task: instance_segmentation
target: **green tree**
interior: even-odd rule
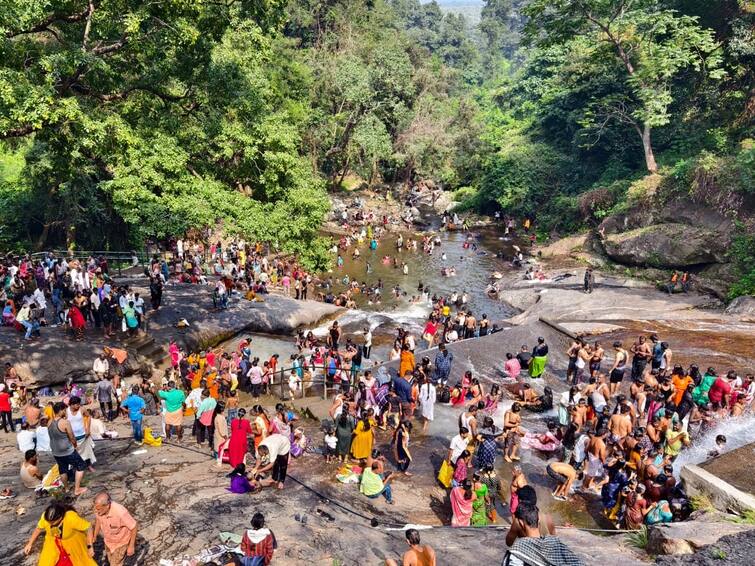
[[[587,51],[583,53],[583,61],[597,61],[597,67],[607,54],[605,46],[623,71],[628,89],[627,94],[610,92],[592,101],[582,123],[599,137],[612,122],[630,125],[641,139],[647,171],[656,172],[658,168],[653,150],[652,129],[670,122],[669,109],[673,102],[672,81],[684,69],[691,68],[713,78],[719,78],[724,74],[720,67],[721,55],[712,31],[699,26],[696,18],[661,8],[655,0],[533,0],[524,10],[529,17],[528,34],[530,40],[542,46],[564,43],[569,45],[583,38],[587,39]]]

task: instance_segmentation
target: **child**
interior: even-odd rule
[[[325,448],[325,458],[327,463],[331,463],[335,460],[337,441],[337,437],[332,429],[326,429],[324,438]]]
[[[289,376],[289,390],[291,395],[291,399],[295,399],[299,391],[301,382],[301,377],[299,377],[298,372],[294,369],[292,369]]]
[[[716,444],[713,450],[710,451],[708,455],[710,458],[714,458],[720,456],[725,448],[726,442],[727,444],[727,439],[725,435],[720,434],[716,436],[715,442]]]
[[[227,421],[229,426],[232,421],[237,418],[238,414],[239,399],[235,390],[231,390],[228,394],[225,405],[226,407]]]
[[[391,389],[388,394],[387,403],[387,407],[385,415],[385,425],[395,428],[401,419],[401,404],[400,399],[394,389]]]

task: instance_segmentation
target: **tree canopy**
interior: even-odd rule
[[[737,0],[484,0],[478,26],[432,1],[406,0],[221,0],[201,3],[182,0],[8,0],[0,10],[0,239],[3,247],[76,246],[93,249],[120,249],[183,234],[189,229],[222,227],[227,233],[270,242],[278,250],[297,254],[310,266],[323,267],[329,259],[319,229],[329,207],[327,192],[430,178],[465,197],[461,207],[535,216],[540,230],[575,231],[627,206],[645,174],[658,175],[663,192],[701,197],[733,214],[755,194],[751,171],[755,116],[755,46],[751,3]]]

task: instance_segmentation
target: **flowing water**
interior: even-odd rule
[[[439,232],[441,243],[432,256],[421,251],[421,235],[404,234],[404,240],[420,238],[420,249],[416,252],[395,250],[396,233],[384,238],[374,252],[365,245],[360,246],[361,257],[355,260],[351,256],[352,249],[342,251],[344,266],[325,275],[334,277],[336,293],[345,290],[344,277],[371,285],[381,278],[383,285],[381,304],[369,304],[364,296],[355,295],[358,309],[347,311],[338,319],[346,336],[360,334],[368,326],[373,332],[373,362],[386,361],[398,325],[419,336],[431,306],[427,300],[417,303],[410,302],[411,297],[420,295],[418,288],[420,282],[430,289],[430,294],[447,295],[454,291],[469,294],[468,308],[478,319],[484,312],[494,323],[512,315],[514,309],[486,294],[485,288],[493,272],[510,270],[512,266],[495,256],[499,251],[510,257],[517,242],[488,231],[474,235],[477,251],[463,248],[468,234],[459,232]],[[720,321],[638,321],[616,320],[624,329],[599,338],[606,343],[618,338],[628,342],[641,333],[656,332],[670,342],[675,354],[674,361],[687,365],[696,361],[703,369],[712,364],[721,372],[731,368],[741,371],[751,370],[752,351],[751,326]],[[538,452],[525,450],[520,453],[522,467],[530,483],[538,493],[541,508],[552,514],[557,523],[586,527],[611,527],[602,519],[600,499],[575,497],[569,502],[557,502],[549,495],[554,484],[545,472],[547,461]],[[717,433],[727,435],[727,452],[752,442],[755,416],[735,420],[725,420],[682,454],[674,465],[676,473],[684,464],[705,462],[714,445]],[[412,442],[426,447],[433,455],[429,460],[415,463],[416,473],[431,480],[449,440],[457,431],[458,409],[436,405],[436,417],[425,436],[413,437]],[[244,334],[252,337],[253,352],[263,360],[278,352],[283,367],[288,367],[290,356],[297,352],[292,338],[257,334]],[[539,432],[545,430],[545,420],[555,417],[555,410],[549,414],[525,414],[525,427]],[[504,486],[508,486],[511,476],[511,465],[499,459],[498,473]],[[494,417],[497,426],[502,427],[503,414],[513,401],[502,401]],[[441,267],[456,267],[457,277],[442,277]],[[399,267],[382,263],[382,257],[399,257]],[[324,337],[330,322],[312,329],[315,334]],[[440,519],[447,510],[444,505],[430,505]],[[235,348],[242,336],[224,343],[225,348]],[[406,294],[396,298],[391,292],[396,285]],[[409,265],[409,273],[404,275],[400,266],[403,261]],[[499,514],[508,517],[507,508],[499,506]],[[474,372],[475,363],[470,358],[467,362]],[[372,268],[367,274],[367,262]]]
[[[716,445],[715,441],[716,435],[723,434],[727,438],[725,453],[728,453],[753,442],[755,438],[755,415],[744,415],[738,418],[729,418],[718,421],[717,425],[710,430],[703,436],[695,440],[693,444],[682,452],[674,463],[674,472],[677,477],[682,467],[687,464],[699,464],[710,459],[709,455]],[[751,470],[755,459],[751,459],[746,465],[742,465],[741,470]]]
[[[437,232],[440,243],[431,255],[422,252],[421,233],[403,233],[404,242],[413,239],[418,240],[418,251],[397,250],[395,243],[399,234],[390,234],[381,240],[376,250],[370,250],[366,244],[359,246],[361,257],[352,259],[353,247],[341,252],[345,264],[323,276],[333,278],[336,294],[346,289],[345,278],[374,285],[381,279],[383,286],[380,304],[370,304],[366,297],[356,293],[354,297],[358,307],[339,318],[339,323],[347,334],[361,334],[368,326],[373,332],[373,358],[385,360],[392,344],[396,328],[401,326],[418,336],[431,309],[429,298],[433,295],[448,296],[455,291],[460,295],[466,291],[469,297],[466,308],[479,320],[484,313],[493,323],[514,315],[514,309],[486,293],[486,287],[493,273],[511,270],[511,265],[495,255],[513,256],[515,245],[522,245],[521,241],[501,236],[490,230],[476,232]],[[456,268],[456,277],[441,276],[441,268]],[[327,325],[315,329],[315,335],[325,336]],[[477,249],[463,248],[466,241],[475,243]],[[421,283],[428,289],[424,297],[418,289]],[[401,289],[401,297],[395,297],[392,290],[396,287]],[[408,264],[409,272],[405,275],[401,267],[402,263]],[[398,267],[393,266],[393,257],[398,257]],[[420,298],[420,302],[412,302],[412,297]],[[385,257],[391,258],[387,264],[382,261]]]

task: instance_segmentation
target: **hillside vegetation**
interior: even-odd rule
[[[0,9],[0,247],[25,249],[61,246],[118,250],[220,224],[228,233],[271,242],[277,249],[298,254],[310,266],[324,266],[329,260],[318,230],[328,209],[327,191],[341,190],[349,180],[375,186],[431,178],[463,198],[462,209],[533,217],[541,236],[593,229],[607,219],[637,210],[660,211],[676,202],[712,209],[734,223],[729,252],[738,276],[735,294],[752,292],[753,204],[755,197],[755,6],[748,0],[486,0],[477,26],[458,14],[415,0],[326,1],[228,0],[223,2],[54,0],[45,3],[9,0]]]

